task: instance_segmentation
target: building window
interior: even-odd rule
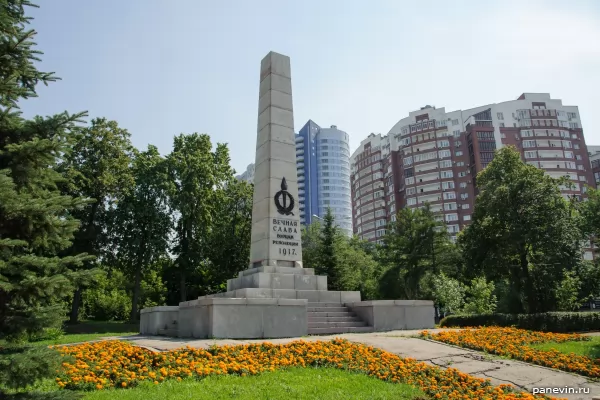
[[[582,160],[582,156],[580,155],[576,155],[576,159],[578,160]]]
[[[494,132],[477,132],[476,134],[478,139],[494,139]]]
[[[461,182],[459,186],[461,188],[465,188],[467,187],[467,183],[465,182]]]
[[[407,198],[407,204],[408,206],[415,205],[417,201],[415,197],[410,197],[412,198]]]
[[[452,178],[453,176],[453,172],[452,170],[448,170],[446,171],[441,171],[441,178]]]
[[[536,153],[536,151],[525,151],[525,158],[537,158]]]
[[[447,222],[452,221],[457,221],[458,219],[458,215],[456,214],[446,214],[445,217],[445,219]]]
[[[455,137],[459,137],[461,132],[459,131],[461,130],[454,130],[453,132],[453,136]]]
[[[567,116],[569,119],[573,119],[577,118],[577,114],[575,113],[567,112]]]
[[[455,187],[454,182],[452,181],[445,181],[447,182],[442,182],[442,189],[454,189]]]
[[[455,156],[462,156],[463,154],[463,152],[461,151],[456,151],[455,154]]]
[[[463,215],[463,220],[466,221],[470,221],[471,219],[471,215],[465,215],[464,217]]]
[[[502,112],[498,112],[497,115],[497,119],[502,120],[504,120],[504,117]]]
[[[450,145],[448,140],[440,140],[442,141],[438,141],[438,147],[442,148],[445,147],[449,147],[449,145]]]
[[[461,177],[465,177],[466,176],[466,172],[459,172],[459,175],[457,176]]]
[[[459,167],[460,167],[464,166],[464,162],[457,162],[456,166],[457,165]]]
[[[450,157],[451,155],[451,154],[450,150],[442,150],[438,152],[440,158]]]
[[[444,192],[443,195],[444,200],[449,200],[456,199],[456,193],[454,192]]]
[[[457,203],[445,203],[444,206],[444,210],[448,211],[451,210],[457,210]]]
[[[459,120],[457,119],[453,119],[452,121],[452,125],[454,126],[459,124]]]
[[[461,195],[461,199],[464,200],[468,198],[468,193],[462,193]]]
[[[439,162],[439,168],[448,168],[452,167],[452,161],[450,160],[443,160]]]
[[[464,209],[468,209],[470,208],[470,204],[469,203],[466,203],[462,204],[461,208]]]

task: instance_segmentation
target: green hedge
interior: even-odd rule
[[[468,327],[487,326],[514,327],[523,329],[559,333],[596,331],[600,331],[600,312],[547,312],[549,313],[527,314],[483,314],[461,315],[451,315],[444,318],[440,321],[440,327]]]

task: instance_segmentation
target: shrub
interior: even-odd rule
[[[83,302],[84,315],[87,319],[99,321],[123,321],[128,319],[130,315],[131,305],[131,300],[126,289],[128,283],[126,278],[122,272],[118,271],[110,271],[110,275],[98,277],[95,286],[84,291]]]
[[[530,330],[561,333],[568,332],[583,332],[600,330],[600,313],[596,312],[547,312],[549,313],[526,314],[483,314],[461,315],[453,315],[443,318],[440,322],[440,327],[469,327],[486,326],[513,327]]]
[[[46,328],[39,332],[34,334],[30,334],[29,339],[30,342],[34,342],[48,340],[55,340],[60,338],[64,336],[64,332],[62,328]]]

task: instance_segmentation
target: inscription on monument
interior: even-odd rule
[[[280,218],[271,218],[271,230],[272,234],[271,236],[272,244],[277,250],[277,254],[283,256],[290,256],[298,254],[298,249],[301,242],[301,229],[298,222],[293,220]]]

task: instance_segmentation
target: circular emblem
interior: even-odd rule
[[[274,202],[278,212],[283,215],[294,215],[292,211],[294,207],[295,203],[293,196],[287,191],[287,184],[284,176],[281,183],[281,190],[276,193],[274,197]]]

